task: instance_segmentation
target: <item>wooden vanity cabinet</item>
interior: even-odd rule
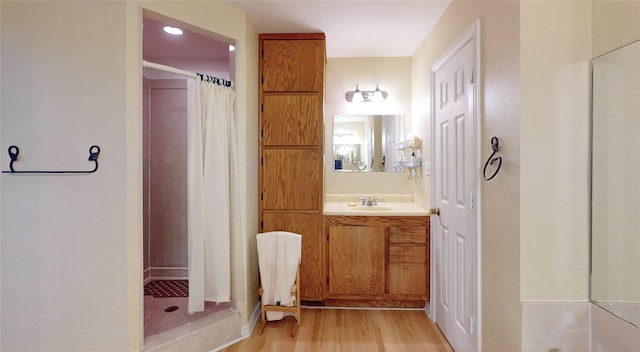
[[[429,216],[325,216],[325,228],[327,240],[327,270],[326,301],[330,304],[344,305],[397,306],[424,306],[424,301],[429,300]]]
[[[260,231],[288,231],[302,234],[301,285],[301,300],[320,301],[324,299],[324,245],[322,228],[323,190],[323,113],[325,54],[325,35],[321,33],[299,34],[259,34],[260,56],[259,68],[260,74],[260,88],[259,92],[260,108],[260,140],[259,211]]]

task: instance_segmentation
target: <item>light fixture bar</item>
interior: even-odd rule
[[[376,83],[376,89],[371,91],[361,91],[358,85],[356,85],[356,90],[352,91],[346,91],[345,96],[346,101],[355,103],[362,102],[382,102],[388,98],[388,92],[379,89],[378,85]]]

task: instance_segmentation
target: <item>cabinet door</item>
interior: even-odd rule
[[[265,95],[263,98],[262,113],[262,142],[264,146],[302,145],[321,145],[322,131],[322,96],[318,94],[300,94],[294,95],[289,94],[285,95]]]
[[[323,299],[323,271],[321,255],[323,252],[322,247],[321,225],[320,218],[315,214],[285,213],[280,212],[276,213],[264,213],[262,230],[263,232],[274,231],[287,231],[296,233],[302,235],[302,253],[300,283],[302,300],[314,300],[318,301]]]
[[[263,149],[262,210],[318,210],[321,194],[320,170],[319,165],[321,156],[317,148],[311,149],[293,149],[274,148],[274,149]]]
[[[330,226],[329,231],[329,237],[328,254],[329,258],[328,273],[329,277],[328,292],[329,296],[349,296],[353,298],[370,298],[374,296],[382,297],[385,293],[385,227],[357,226]]]
[[[389,264],[389,294],[394,295],[426,295],[427,283],[426,281],[428,276],[424,264]]]
[[[324,40],[263,40],[262,45],[263,80],[261,89],[265,92],[320,92],[323,88],[325,51],[324,50]]]

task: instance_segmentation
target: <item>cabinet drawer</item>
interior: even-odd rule
[[[426,263],[426,252],[425,247],[409,246],[389,246],[389,263]]]
[[[389,230],[389,240],[391,244],[422,244],[426,243],[427,235],[427,227],[391,227]]]

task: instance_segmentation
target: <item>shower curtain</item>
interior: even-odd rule
[[[230,302],[230,266],[231,238],[238,228],[238,199],[237,132],[235,108],[235,93],[232,88],[205,81],[200,77],[189,81],[188,92],[189,97],[188,122],[188,241],[189,289],[188,314],[204,311],[205,301]]]

